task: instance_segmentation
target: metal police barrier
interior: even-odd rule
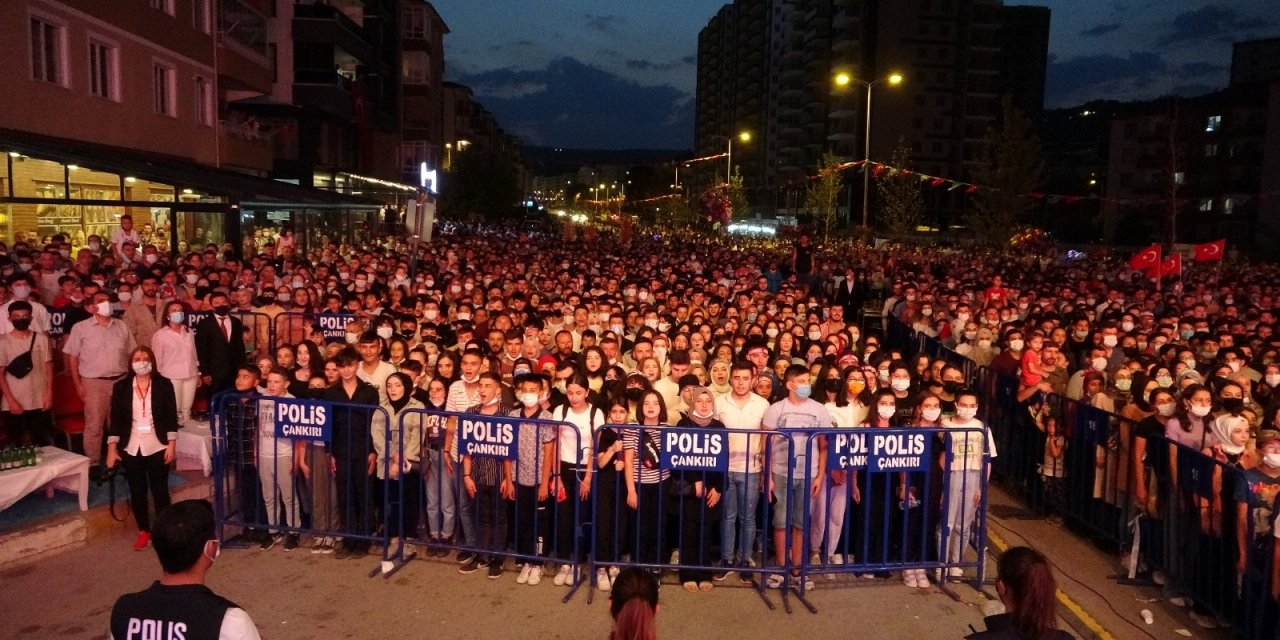
[[[246,353],[270,353],[274,355],[277,346],[274,331],[274,325],[269,315],[260,312],[238,311],[232,311],[230,315],[241,320],[246,330],[245,343]],[[199,322],[210,315],[210,311],[196,311],[187,313],[186,320],[189,328],[194,331]]]
[[[681,422],[680,426],[623,424],[604,425],[595,432],[595,485],[591,519],[593,533],[592,584],[597,586],[602,576],[612,576],[620,566],[637,566],[656,571],[677,572],[679,581],[697,589],[731,580],[754,588],[770,609],[775,608],[764,589],[787,586],[781,592],[785,608],[790,613],[789,593],[804,589],[787,575],[802,576],[804,559],[798,556],[782,556],[782,562],[770,562],[771,522],[781,531],[803,526],[798,520],[778,523],[777,508],[803,498],[789,494],[792,475],[786,461],[774,470],[775,454],[791,450],[791,432],[710,428]],[[781,481],[771,494],[768,482],[776,470]]]
[[[216,395],[212,404],[214,502],[220,540],[228,539],[228,528],[238,529],[237,541],[245,544],[256,543],[269,547],[283,542],[292,547],[291,536],[298,536],[298,546],[314,553],[366,556],[375,543],[387,548],[388,529],[375,527],[376,516],[385,511],[384,500],[375,499],[378,489],[373,427],[391,424],[383,407],[231,392]],[[384,427],[383,438],[390,439]]]
[[[860,427],[808,432],[807,441],[809,466],[796,472],[802,482],[793,491],[803,494],[807,558],[817,554],[819,562],[802,567],[803,574],[818,573],[831,582],[849,574],[886,578],[894,570],[925,587],[932,578],[944,592],[950,593],[947,580],[969,578],[980,590],[985,571],[987,483],[990,460],[985,428],[909,427],[878,428]]]
[[[391,450],[402,461],[416,461],[421,479],[410,476],[388,488],[389,513],[401,514],[404,523],[388,523],[388,527],[402,532],[408,543],[426,548],[425,554],[443,557],[456,550],[462,558],[475,556],[475,563],[467,569],[503,571],[508,558],[516,561],[526,582],[560,581],[571,588],[562,600],[567,602],[587,580],[579,565],[590,567],[589,521],[593,497],[593,456],[573,423],[511,415],[433,411],[418,408],[402,410],[397,419],[402,436]],[[398,567],[411,559],[399,545],[392,545],[394,554],[387,559]]]
[[[346,312],[334,313],[329,311],[317,312],[296,312],[291,311],[279,313],[269,324],[273,349],[286,344],[295,345],[314,336],[319,335],[321,344],[330,343],[345,343],[345,332],[347,325],[356,320],[357,316]]]

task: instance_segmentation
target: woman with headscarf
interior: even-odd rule
[[[384,490],[388,496],[400,496],[389,500],[384,513],[384,525],[392,540],[392,549],[404,535],[416,535],[422,482],[421,475],[422,432],[421,425],[423,404],[412,397],[413,384],[407,373],[397,372],[388,376],[385,383],[386,401],[381,405],[382,411],[375,412],[371,425],[371,434],[376,456],[376,474],[378,479],[385,482]]]
[[[712,530],[721,519],[720,506],[724,478],[722,471],[696,470],[686,468],[673,471],[669,487],[673,499],[669,504],[679,521],[680,564],[707,567],[714,559],[711,548]],[[692,429],[724,429],[723,423],[715,418],[715,395],[706,387],[696,387],[690,392],[691,408],[675,426]],[[707,569],[682,567],[679,572],[684,589],[688,591],[709,591],[712,587],[712,572]]]

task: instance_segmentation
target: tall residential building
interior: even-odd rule
[[[873,83],[870,159],[887,162],[901,138],[908,144],[916,170],[954,178],[967,178],[981,156],[985,132],[999,117],[1004,94],[1035,118],[1043,104],[1049,10],[1039,7],[1005,7],[1000,0],[928,0],[907,3],[888,0],[738,0],[720,10],[699,35],[696,143],[698,157],[723,152],[727,146],[722,137],[749,126],[755,139],[733,154],[753,203],[759,209],[787,209],[799,202],[799,181],[814,172],[823,153],[832,152],[846,160],[862,159],[866,142],[866,83]],[[894,87],[880,81],[896,71],[905,81]],[[837,74],[847,74],[853,81],[842,87],[832,82]],[[711,184],[712,176],[703,170],[703,185]],[[752,127],[758,113],[764,122]],[[762,52],[757,59],[745,51]]]
[[[420,168],[425,165],[430,170],[444,169],[444,142],[443,119],[445,94],[443,89],[444,63],[443,38],[450,30],[430,3],[423,0],[405,0],[401,10],[402,54],[401,79],[403,87],[402,136],[400,159],[403,180],[415,184],[420,181]]]

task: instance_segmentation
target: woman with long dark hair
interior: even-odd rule
[[[966,640],[1068,640],[1073,636],[1056,628],[1056,583],[1047,559],[1039,552],[1027,547],[1012,547],[1001,556],[997,564],[997,592],[1006,609],[1006,613],[985,617],[986,630],[966,636]]]
[[[658,595],[659,583],[656,577],[643,569],[629,567],[621,570],[613,582],[610,597],[610,613],[613,623],[609,640],[656,640],[656,631],[655,618],[658,608]]]

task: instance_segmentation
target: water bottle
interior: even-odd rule
[[[38,447],[32,445],[28,447],[28,466],[36,466],[38,463]]]

